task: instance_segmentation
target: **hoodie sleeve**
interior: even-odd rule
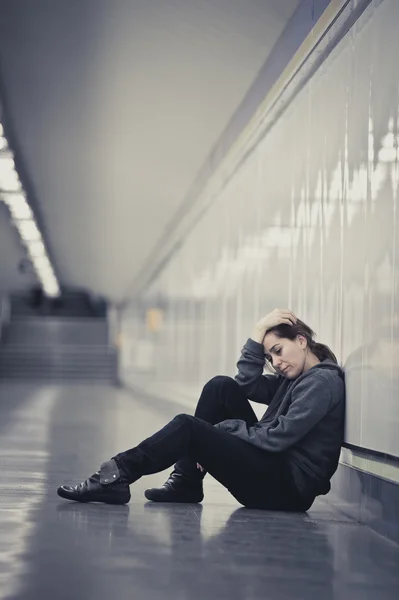
[[[242,350],[241,356],[237,364],[238,372],[235,379],[245,393],[247,398],[256,402],[269,405],[281,382],[282,378],[274,375],[263,375],[265,360],[263,345],[249,338]]]
[[[243,420],[226,420],[216,426],[235,435],[254,445],[270,452],[283,452],[295,444],[309,432],[333,407],[334,401],[329,379],[327,374],[319,374],[318,377],[303,379],[292,391],[292,403],[286,415],[281,415],[273,421],[262,421],[249,428]]]

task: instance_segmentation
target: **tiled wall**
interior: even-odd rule
[[[126,379],[144,376],[161,381],[202,383],[217,373],[234,374],[237,357],[256,320],[275,307],[289,307],[316,330],[319,340],[331,346],[346,369],[348,397],[346,440],[353,444],[399,456],[399,331],[397,201],[399,177],[398,147],[399,105],[399,4],[396,0],[374,1],[217,197],[138,305],[135,301],[123,319],[123,368]],[[145,325],[146,307],[158,305],[165,308],[163,324]]]

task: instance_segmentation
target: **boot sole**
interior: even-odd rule
[[[88,494],[87,495],[79,494],[76,495],[60,488],[58,488],[57,493],[61,498],[68,500],[84,503],[95,502],[104,503],[112,505],[124,505],[130,502],[131,496],[122,497],[120,498],[113,497],[106,498],[108,497],[95,497]]]
[[[145,498],[153,502],[162,503],[177,503],[194,504],[201,503],[204,497],[195,499],[187,498],[168,498],[165,493],[165,497],[159,496],[161,497],[155,497],[151,494],[150,490],[146,490],[144,493]]]

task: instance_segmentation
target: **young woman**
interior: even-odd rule
[[[201,502],[203,498],[202,481],[207,471],[224,486],[240,503],[249,508],[288,511],[307,511],[317,495],[326,494],[330,489],[330,480],[337,468],[344,431],[345,389],[343,373],[330,349],[326,346],[315,342],[312,330],[289,310],[276,309],[258,322],[252,335],[243,348],[235,379],[223,376],[214,377],[205,385],[193,416],[181,413],[159,431],[133,448],[117,455],[101,465],[100,470],[85,481],[73,487],[64,485],[57,490],[60,497],[81,502],[102,502],[112,504],[124,504],[130,501],[130,485],[144,475],[160,472],[174,464],[174,469],[163,487],[146,490],[146,499],[161,502]],[[247,399],[268,405],[268,409],[259,422]],[[273,374],[263,375],[265,363],[272,367]]]

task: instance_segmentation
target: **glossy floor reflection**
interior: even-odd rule
[[[126,507],[75,504],[59,499],[55,492],[59,483],[77,481],[91,473],[109,456],[132,445],[161,425],[175,412],[176,406],[161,405],[117,390],[93,386],[46,386],[10,385],[2,383],[0,387],[0,439],[2,462],[2,476],[0,482],[0,598],[28,600],[46,599],[103,600],[114,597],[120,600],[136,598],[153,599],[290,599],[395,599],[399,585],[399,548],[346,517],[324,500],[316,503],[306,515],[251,511],[240,507],[216,481],[206,478],[204,505],[157,505],[146,502],[142,492],[147,486],[163,482],[165,473],[142,479],[132,487],[132,502]]]

